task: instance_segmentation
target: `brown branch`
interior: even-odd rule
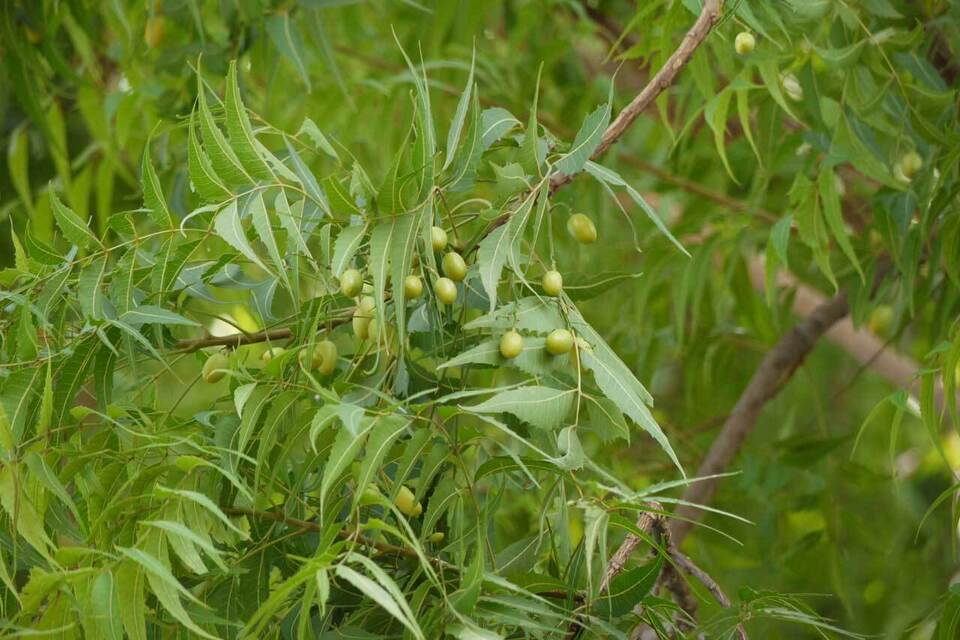
[[[732,461],[747,436],[752,430],[764,406],[784,386],[827,330],[848,313],[849,306],[846,292],[842,291],[836,296],[822,303],[807,318],[796,325],[766,354],[724,424],[697,473],[698,478],[722,473]],[[695,507],[680,505],[676,512],[679,517],[671,522],[671,530],[674,540],[680,544],[702,512]],[[683,497],[684,501],[696,504],[707,504],[717,489],[718,478],[710,478],[688,485]]]
[[[174,348],[176,352],[193,352],[207,347],[220,346],[235,348],[245,345],[270,341],[280,341],[287,340],[293,337],[293,332],[289,327],[251,333],[240,333],[221,336],[207,336],[202,338],[179,340]]]
[[[660,94],[673,84],[677,76],[709,34],[720,17],[723,0],[705,0],[701,13],[685,35],[680,45],[661,68],[634,99],[618,115],[606,130],[599,145],[590,158],[595,159],[603,155],[611,145],[619,139],[642,112],[653,103]],[[551,193],[573,180],[574,175],[558,174],[551,179]]]

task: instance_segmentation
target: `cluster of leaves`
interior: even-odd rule
[[[549,199],[552,176],[586,171],[610,188],[623,187],[643,201],[613,170],[588,162],[611,118],[609,101],[588,116],[571,144],[540,136],[534,108],[526,129],[504,108],[481,109],[471,71],[441,154],[425,76],[415,69],[414,124],[379,187],[308,119],[294,136],[265,125],[255,132],[231,64],[222,102],[198,79],[196,108],[176,132],[187,139],[191,210],[182,216],[171,207],[147,149],[142,162],[143,208],[110,215],[105,238],[55,196],[51,207],[65,253],[27,231],[5,276],[10,317],[4,348],[11,371],[4,382],[2,505],[17,534],[11,541],[13,572],[2,562],[4,582],[19,601],[12,628],[59,629],[79,624],[90,637],[143,637],[169,619],[202,636],[257,635],[265,628],[289,628],[302,638],[324,628],[405,629],[415,637],[491,637],[520,628],[549,632],[576,623],[611,628],[644,596],[644,588],[596,599],[609,528],[637,529],[610,508],[643,509],[642,497],[587,461],[581,438],[629,439],[628,419],[652,436],[677,465],[676,455],[649,411],[650,395],[566,296],[548,297],[529,281],[558,260],[550,237],[558,223]],[[187,416],[177,409],[194,386],[173,402],[148,381],[184,374],[175,352],[205,343],[186,341],[232,293],[237,292],[267,330],[282,326],[290,335],[277,350],[269,330],[260,338],[210,339],[230,348],[227,383],[213,406]],[[430,232],[443,225],[463,252],[477,255],[450,306],[434,298],[408,300],[403,280],[412,273],[433,284],[440,276]],[[536,495],[543,506],[534,534],[510,543],[490,535],[486,524],[499,505]],[[366,272],[377,330],[363,340],[346,322],[358,309],[335,285],[348,267]],[[322,338],[336,344],[337,364],[318,376],[305,357]],[[580,338],[570,356],[551,356],[542,336],[563,327]],[[497,350],[498,337],[510,329],[525,335],[524,352],[508,361]],[[588,535],[574,547],[563,530],[570,508],[582,512]],[[300,157],[305,152],[324,154],[335,168],[319,180]],[[575,287],[577,298],[608,289],[614,275]],[[626,574],[628,586],[643,571],[649,591],[658,572],[643,567]],[[12,581],[27,572],[22,589]]]

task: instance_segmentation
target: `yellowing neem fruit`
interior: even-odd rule
[[[322,375],[328,375],[334,371],[337,362],[338,352],[336,345],[332,341],[325,339],[316,345],[313,358],[314,364]]]
[[[557,296],[561,293],[563,285],[563,279],[561,274],[555,270],[550,270],[543,275],[542,282],[542,286],[544,293],[550,296]]]
[[[144,42],[150,48],[154,48],[161,44],[165,37],[167,29],[167,24],[166,19],[162,16],[153,16],[147,20],[144,32]]]
[[[397,508],[405,515],[412,517],[418,517],[422,512],[422,504],[416,501],[414,493],[410,489],[403,485],[401,485],[394,502]]]
[[[347,297],[352,298],[358,296],[361,292],[363,288],[363,281],[362,274],[356,269],[351,268],[344,271],[340,278],[340,289],[342,294]]]
[[[755,38],[753,34],[747,31],[738,33],[735,39],[735,50],[740,55],[746,55],[752,52],[755,47]]]
[[[263,362],[268,363],[285,352],[285,348],[278,346],[277,347],[273,347],[267,350],[262,353],[261,358]]]
[[[373,316],[376,304],[372,297],[364,296],[360,301],[354,312],[352,320],[352,326],[355,333],[360,339],[366,339],[369,335],[369,326]]]
[[[217,352],[210,356],[204,363],[202,370],[202,376],[205,382],[210,383],[216,383],[225,377],[226,371],[229,367],[229,361],[226,355],[221,352]]]
[[[790,99],[796,102],[803,100],[804,94],[802,87],[794,74],[788,73],[781,78],[781,84],[784,90]]]
[[[567,353],[572,349],[574,342],[574,338],[571,332],[565,329],[557,329],[548,334],[546,341],[546,350],[553,355],[561,355]]]
[[[517,357],[523,350],[523,338],[516,330],[510,330],[501,337],[499,344],[499,351],[504,358],[511,359]]]
[[[880,305],[872,311],[868,320],[868,328],[874,333],[880,335],[885,335],[890,331],[894,318],[894,311],[892,307],[888,305]]]
[[[583,244],[590,244],[596,241],[597,237],[597,230],[592,220],[586,214],[578,213],[571,216],[567,222],[567,229],[570,235],[579,242]]]
[[[442,532],[434,532],[427,538],[428,542],[433,543],[439,543],[443,541],[446,535]]]
[[[449,252],[443,257],[442,266],[444,274],[452,280],[457,281],[461,281],[466,277],[467,271],[467,266],[465,261],[459,253],[455,252]]]
[[[903,155],[900,161],[900,169],[903,175],[908,179],[912,179],[917,172],[922,168],[923,164],[922,157],[915,151],[911,151]]]
[[[433,286],[436,297],[442,304],[451,305],[456,301],[457,295],[457,288],[455,283],[450,278],[442,277],[436,280]]]
[[[431,229],[431,243],[432,249],[436,252],[442,251],[447,246],[448,240],[447,234],[441,227],[433,226]]]
[[[407,299],[415,299],[420,297],[423,292],[423,284],[421,279],[415,275],[408,275],[404,280],[404,294]]]

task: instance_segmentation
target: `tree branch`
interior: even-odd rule
[[[764,357],[724,424],[697,473],[700,478],[722,473],[733,460],[747,436],[752,430],[764,406],[786,383],[812,350],[817,342],[833,325],[847,314],[849,309],[846,290],[817,306],[808,317],[792,328]],[[698,508],[682,505],[675,511],[679,517],[671,522],[671,532],[677,544],[682,542],[701,513]],[[684,501],[696,504],[707,504],[715,493],[719,478],[710,478],[688,485],[683,497]]]

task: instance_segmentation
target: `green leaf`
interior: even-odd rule
[[[680,471],[684,472],[670,443],[652,415],[647,405],[652,403],[652,397],[629,369],[602,338],[583,318],[578,311],[572,310],[568,317],[571,325],[575,332],[589,343],[590,347],[579,349],[580,360],[584,367],[592,371],[597,384],[607,397],[617,404],[620,410],[658,442]]]
[[[425,637],[417,622],[403,600],[403,607],[392,594],[390,589],[384,587],[388,580],[392,586],[392,580],[384,573],[380,572],[379,583],[343,564],[335,566],[335,576],[348,582],[373,601],[402,624],[419,640],[424,640]],[[394,590],[398,591],[394,585]]]
[[[288,291],[294,291],[288,278],[286,262],[281,255],[277,244],[276,239],[261,192],[257,192],[254,196],[251,205],[251,214],[254,228],[272,260],[278,274]]]
[[[732,91],[728,87],[716,95],[708,102],[705,108],[704,117],[714,134],[714,141],[717,151],[726,170],[733,182],[739,184],[738,180],[731,167],[726,152],[726,126],[730,101],[733,95]]]
[[[489,300],[489,309],[492,313],[496,307],[497,297],[497,290],[502,270],[507,260],[511,247],[507,225],[501,225],[481,241],[478,250],[478,265],[481,282]]]
[[[666,236],[685,256],[690,257],[689,253],[673,235],[662,221],[659,216],[636,189],[631,186],[617,173],[606,167],[591,161],[586,163],[586,171],[596,179],[612,186],[622,186],[634,201],[654,224],[662,234]]]
[[[209,162],[218,182],[222,181],[228,185],[245,185],[255,181],[246,171],[222,132],[217,125],[207,102],[206,89],[198,68],[197,85],[199,124],[203,142]]]
[[[840,197],[837,190],[836,175],[828,166],[824,165],[819,173],[818,182],[819,193],[828,227],[843,252],[849,259],[860,276],[861,282],[865,281],[865,277],[850,240],[841,211]]]
[[[452,122],[447,137],[446,154],[446,158],[441,170],[446,171],[453,161],[455,153],[458,148],[463,127],[466,118],[467,112],[471,105],[471,95],[474,89],[473,83],[476,58],[476,52],[474,48],[468,77],[464,89],[459,98]]]
[[[110,571],[101,571],[90,585],[88,606],[94,617],[94,624],[98,638],[106,640],[123,640],[123,629],[120,610],[120,600],[116,582],[113,575]]]
[[[18,467],[11,463],[5,463],[0,468],[0,506],[7,514],[17,533],[32,547],[40,554],[52,562],[50,550],[53,545],[52,541],[45,531],[43,517],[39,512],[28,494],[24,489],[24,477],[17,477]]]
[[[377,416],[367,439],[364,458],[357,475],[356,484],[358,490],[354,493],[353,504],[355,508],[364,490],[381,468],[384,459],[395,442],[406,430],[410,420],[400,415]]]
[[[230,137],[231,146],[244,169],[252,176],[259,179],[268,179],[274,176],[269,166],[260,153],[247,112],[240,97],[235,60],[231,61],[228,71],[224,107],[226,115],[226,127]]]
[[[266,29],[280,54],[292,63],[299,74],[309,94],[312,90],[312,87],[306,65],[302,37],[296,24],[291,22],[289,14],[286,10],[280,10],[266,19]]]
[[[576,391],[572,389],[561,390],[543,386],[533,385],[500,392],[484,402],[463,408],[473,413],[508,413],[540,429],[553,430],[562,426],[567,419],[574,405],[576,398]]]
[[[153,305],[141,305],[122,314],[118,319],[136,328],[144,324],[177,325],[182,326],[201,326],[196,322],[186,318],[179,314]]]
[[[526,175],[531,175],[537,178],[541,177],[541,163],[542,159],[540,150],[537,115],[541,75],[543,70],[542,62],[538,70],[533,102],[523,140],[518,155],[519,163]]]
[[[369,432],[374,423],[373,419],[365,418],[365,423],[361,431],[355,435],[348,429],[340,429],[335,438],[328,458],[324,466],[318,496],[320,503],[320,511],[323,515],[327,496],[330,491],[342,474],[358,455],[366,440]]]
[[[147,640],[145,616],[146,618],[146,607],[144,595],[145,572],[140,565],[131,561],[120,562],[116,572],[116,586],[120,604],[120,613],[124,630],[130,640]]]
[[[289,204],[285,192],[282,188],[277,194],[274,204],[275,210],[281,225],[287,233],[288,253],[299,253],[309,258],[312,256],[302,231],[303,219],[303,200],[299,200],[292,209]]]
[[[34,209],[29,180],[29,143],[28,130],[26,126],[21,125],[10,134],[7,152],[8,167],[11,181],[28,214],[32,218],[34,214]]]
[[[508,111],[501,107],[492,107],[484,110],[481,115],[481,136],[482,148],[486,150],[510,131],[522,123]]]
[[[581,171],[599,145],[609,124],[611,113],[611,100],[605,104],[600,106],[585,118],[568,152],[561,156],[554,165],[555,169],[564,175],[573,175]],[[611,98],[612,100],[612,83],[611,85]]]
[[[333,256],[331,263],[331,270],[334,276],[340,277],[344,271],[348,268],[354,256],[362,243],[367,226],[362,224],[353,226],[346,227],[341,230],[334,244]]]
[[[164,196],[163,190],[150,156],[150,141],[148,137],[143,153],[141,169],[141,177],[143,188],[143,199],[144,207],[149,210],[151,218],[157,226],[163,229],[169,229],[174,227],[174,221]]]
[[[220,178],[214,170],[200,145],[196,135],[193,114],[191,114],[191,122],[189,127],[188,166],[189,174],[192,187],[205,202],[221,202],[231,197],[231,192],[222,182]]]
[[[86,249],[93,243],[100,244],[98,240],[85,221],[80,218],[74,211],[64,205],[51,189],[50,198],[53,213],[58,226],[66,239],[81,248]]]
[[[249,243],[241,223],[236,200],[232,200],[217,213],[214,222],[214,229],[223,240],[269,274],[270,271],[257,255]]]
[[[296,135],[298,137],[305,134],[312,141],[315,146],[341,164],[341,159],[333,146],[312,119],[306,117]]]

